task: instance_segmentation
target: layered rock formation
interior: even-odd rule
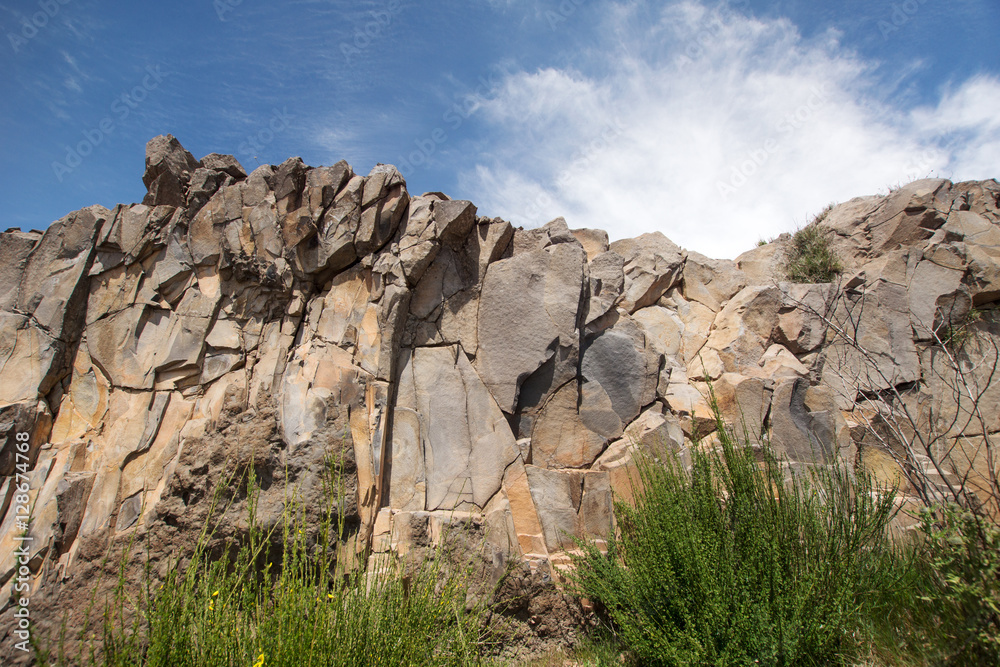
[[[233,157],[213,154],[198,161],[169,135],[147,145],[144,203],[82,209],[52,224],[44,233],[7,231],[0,239],[0,602],[9,616],[16,569],[16,433],[29,433],[30,584],[37,616],[81,603],[108,552],[145,540],[156,577],[185,554],[221,488],[231,517],[219,536],[237,539],[245,526],[246,491],[237,474],[252,467],[262,487],[261,521],[276,521],[290,494],[317,508],[329,466],[346,482],[350,538],[362,560],[409,548],[415,534],[434,534],[445,524],[468,520],[481,525],[498,562],[522,560],[537,568],[564,563],[575,538],[604,541],[613,529],[612,499],[629,496],[633,449],[654,445],[679,452],[714,431],[708,378],[724,415],[754,440],[766,437],[793,463],[826,463],[858,456],[851,429],[859,385],[844,382],[859,362],[829,336],[828,320],[848,322],[882,362],[877,377],[869,373],[863,391],[927,381],[929,331],[1000,298],[998,183],[916,182],[888,196],[856,199],[835,208],[824,220],[847,267],[847,297],[836,286],[780,283],[786,242],[779,240],[729,262],[685,251],[657,232],[610,244],[604,231],[570,229],[562,218],[530,231],[478,215],[475,205],[436,193],[412,196],[395,167],[380,165],[362,177],[344,163],[311,169],[296,158],[246,174]],[[862,295],[875,306],[853,312]],[[946,400],[927,385],[927,400]]]

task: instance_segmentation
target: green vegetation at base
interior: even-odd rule
[[[97,637],[85,644],[84,654],[71,659],[39,657],[39,664],[100,665],[108,667],[260,667],[415,665],[474,665],[481,661],[484,605],[468,602],[468,571],[457,570],[442,548],[420,562],[408,563],[388,557],[378,573],[345,566],[353,554],[340,537],[344,519],[332,502],[318,531],[306,523],[302,508],[288,502],[280,529],[280,555],[270,553],[278,535],[267,534],[255,523],[254,482],[251,473],[250,529],[246,543],[222,552],[208,548],[212,532],[206,529],[185,569],[173,568],[160,588],[143,591],[140,601],[131,598],[122,574],[116,596],[104,613]]]
[[[582,594],[604,605],[613,628],[640,665],[755,665],[848,664],[864,652],[875,630],[866,628],[866,619],[880,617],[890,602],[882,592],[896,590],[906,573],[905,560],[887,537],[886,528],[893,515],[893,489],[879,489],[869,476],[838,469],[818,469],[786,481],[787,470],[770,451],[738,446],[723,428],[718,451],[708,453],[696,447],[689,469],[669,455],[662,460],[640,460],[637,505],[616,504],[620,538],[611,541],[606,555],[591,545],[578,560],[577,584]]]
[[[911,593],[910,623],[920,630],[924,639],[918,648],[926,664],[983,665],[1000,665],[1000,527],[988,519],[956,504],[952,503],[925,509],[921,517],[921,531],[924,538],[922,557],[918,562],[917,586]]]
[[[980,514],[954,504],[924,509],[915,540],[894,544],[887,529],[896,512],[895,489],[879,487],[867,473],[837,467],[803,467],[796,474],[765,446],[745,446],[727,430],[718,415],[715,448],[694,447],[687,466],[671,454],[638,459],[635,504],[615,503],[619,530],[604,553],[591,544],[576,559],[575,592],[597,603],[607,621],[568,655],[559,650],[526,664],[542,667],[571,661],[580,665],[1000,665],[1000,528]],[[125,582],[125,565],[135,545],[124,552],[118,590],[95,628],[83,628],[80,637],[97,630],[78,656],[39,654],[37,664],[130,667],[254,667],[314,665],[497,665],[486,596],[470,595],[471,573],[445,546],[410,564],[387,556],[378,574],[347,566],[353,552],[343,540],[343,502],[330,502],[319,531],[308,529],[301,506],[289,501],[282,522],[270,533],[257,527],[253,474],[250,470],[249,532],[245,544],[219,550],[207,525],[187,566],[171,570],[160,588],[136,591]]]

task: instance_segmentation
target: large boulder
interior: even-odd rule
[[[403,367],[396,407],[396,420],[404,427],[393,436],[390,490],[391,498],[398,498],[403,507],[429,510],[476,507],[482,509],[499,489],[506,469],[519,453],[514,437],[497,404],[459,347],[417,348],[411,352]],[[425,488],[424,498],[413,494],[421,485]]]
[[[575,242],[554,244],[546,248],[525,251],[491,264],[484,279],[479,304],[477,369],[503,411],[514,412],[523,382],[547,361],[554,360],[556,367],[553,383],[556,387],[575,375],[579,351],[578,312],[583,294],[585,251],[570,237]]]
[[[152,206],[159,205],[184,206],[186,190],[192,175],[201,165],[180,143],[173,135],[168,134],[155,137],[147,143],[145,161],[146,166],[143,181],[148,191],[142,203]]]
[[[620,306],[630,313],[653,304],[674,285],[680,282],[686,257],[685,251],[667,239],[662,233],[655,232],[642,235],[633,239],[622,239],[611,244],[610,249],[624,258],[625,292]]]

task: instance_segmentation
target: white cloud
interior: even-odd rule
[[[513,73],[479,111],[489,128],[491,150],[477,153],[477,164],[463,176],[460,186],[487,214],[501,216],[531,227],[563,214],[572,226],[604,228],[616,239],[658,230],[685,247],[717,257],[734,257],[758,241],[795,228],[830,202],[876,192],[896,183],[934,174],[961,180],[1000,176],[1000,81],[980,76],[944,92],[936,107],[906,110],[893,106],[872,73],[874,67],[843,47],[836,31],[806,41],[789,21],[757,19],[685,1],[651,13],[643,2],[608,7],[599,42],[591,51],[579,53],[570,68]]]

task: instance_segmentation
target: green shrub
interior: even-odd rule
[[[1000,664],[1000,527],[989,520],[955,504],[925,509],[922,514],[921,531],[925,539],[922,550],[920,587],[917,595],[915,620],[923,631],[925,652],[934,664],[989,665]]]
[[[821,283],[832,282],[841,271],[842,267],[831,246],[830,234],[815,223],[801,229],[794,233],[788,251],[785,269],[788,280],[798,283]]]
[[[883,592],[897,590],[900,577],[906,573],[904,559],[888,540],[885,528],[894,515],[892,490],[878,489],[868,475],[840,469],[820,469],[787,483],[784,469],[770,450],[739,446],[720,423],[721,452],[707,453],[695,447],[691,468],[684,468],[670,456],[665,461],[641,460],[638,465],[638,493],[635,507],[616,502],[620,537],[610,541],[606,556],[590,545],[578,559],[575,581],[580,593],[604,605],[614,631],[641,665],[753,665],[846,664],[867,651],[868,640],[880,628],[868,619],[891,616],[893,602]]]
[[[263,532],[254,521],[256,489],[251,470],[250,525],[248,540],[220,555],[207,547],[212,533],[206,528],[185,570],[173,569],[158,590],[146,590],[137,604],[129,595],[121,574],[118,594],[104,615],[102,636],[68,664],[158,667],[224,667],[416,665],[478,665],[483,606],[467,604],[467,571],[455,570],[453,559],[441,549],[420,562],[406,563],[387,556],[377,573],[343,565],[352,558],[347,543],[339,541],[344,518],[337,510],[343,503],[328,503],[326,517],[319,529],[306,523],[303,508],[289,501],[281,527],[281,556],[268,555],[275,536]]]

